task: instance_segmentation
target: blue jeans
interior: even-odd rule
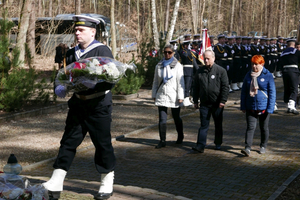
[[[201,125],[198,131],[198,135],[197,144],[198,145],[202,146],[204,148],[206,144],[208,128],[209,128],[210,118],[212,114],[214,120],[215,126],[215,138],[214,142],[217,146],[222,144],[223,132],[222,124],[223,120],[223,113],[224,107],[219,109],[219,105],[215,105],[211,106],[203,105],[201,104],[199,109],[200,113],[200,119]]]

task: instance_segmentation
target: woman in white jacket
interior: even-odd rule
[[[180,106],[184,99],[184,84],[183,67],[174,56],[175,51],[173,45],[169,44],[164,47],[164,57],[157,65],[155,69],[154,79],[153,83],[152,92],[152,97],[155,101],[155,105],[158,106],[159,116],[159,131],[160,141],[155,148],[160,148],[166,146],[166,133],[167,109],[171,108],[172,115],[175,123],[178,136],[176,144],[181,144],[184,138],[183,131],[183,125],[182,120],[180,117]]]

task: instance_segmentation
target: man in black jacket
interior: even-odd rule
[[[194,83],[194,92],[193,96],[194,106],[197,110],[199,107],[198,102],[200,97],[200,116],[201,126],[198,131],[198,137],[196,146],[191,149],[199,152],[203,154],[206,143],[207,133],[209,126],[210,118],[212,114],[214,120],[215,126],[215,138],[214,142],[216,146],[216,150],[220,150],[222,142],[223,134],[222,124],[223,118],[223,113],[224,107],[228,97],[229,90],[227,73],[225,69],[218,65],[214,63],[215,59],[215,55],[213,51],[207,49],[204,54],[204,58],[205,66],[199,68],[198,72],[195,76]]]
[[[116,161],[113,147],[111,141],[111,136],[110,127],[111,129],[112,95],[110,91],[114,84],[102,82],[97,84],[94,88],[86,91],[78,92],[74,93],[68,102],[69,109],[64,132],[57,157],[53,166],[54,170],[51,179],[42,184],[48,191],[52,199],[58,199],[63,188],[63,183],[66,175],[76,154],[76,150],[83,140],[88,131],[95,148],[95,153],[94,160],[97,171],[101,174],[100,183],[101,181],[99,192],[95,195],[95,199],[107,199],[112,195],[113,191],[114,170]],[[101,56],[113,58],[112,52],[107,46],[95,40],[96,30],[96,26],[100,21],[90,17],[79,15],[75,15],[73,18],[75,25],[75,35],[78,45],[68,51],[66,57],[67,64],[86,58]],[[64,98],[66,94],[66,88],[62,85],[56,85],[55,92],[59,97]]]

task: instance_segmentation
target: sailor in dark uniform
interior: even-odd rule
[[[182,48],[179,53],[180,57],[181,63],[183,66],[184,72],[185,90],[185,98],[183,102],[184,107],[185,106],[189,106],[193,105],[190,100],[190,94],[193,76],[193,75],[198,69],[198,65],[197,65],[195,56],[188,48],[190,41],[183,41],[182,44]]]
[[[227,70],[227,53],[225,47],[224,49],[225,45],[225,35],[221,34],[219,35],[218,36],[218,42],[215,46],[214,48],[215,58],[215,63]]]
[[[191,41],[191,34],[185,34],[184,37],[184,41]],[[191,44],[191,43],[189,43],[188,48],[190,51],[192,47]]]
[[[238,83],[238,87],[241,88],[242,88],[243,82],[243,80],[245,76],[249,70],[250,68],[249,64],[249,60],[248,55],[249,49],[247,44],[248,38],[247,36],[243,36],[242,39],[241,51],[242,67],[240,71],[240,77],[242,77],[242,80]]]
[[[179,62],[180,60],[180,56],[178,51],[177,50],[177,41],[175,40],[170,40],[172,41],[168,42],[174,46],[175,54],[174,52],[174,56]]]
[[[239,81],[240,82],[243,82],[244,77],[242,77],[241,72],[242,66],[241,49],[241,41],[242,37],[241,36],[237,36],[235,39],[235,43],[236,42],[233,46],[234,51],[233,58],[233,63],[232,78],[232,82],[231,86],[232,90],[236,91],[240,89],[238,86]]]
[[[277,62],[278,62],[281,55],[281,54],[285,48],[284,49],[283,41],[283,37],[278,37],[278,40],[276,46],[277,44],[277,54],[278,52]],[[276,70],[275,76],[279,78],[280,77],[282,77],[282,70],[279,65],[277,65]]]
[[[213,35],[209,35],[209,37],[212,49],[214,52],[214,48],[215,44],[214,46],[214,40],[215,36]]]
[[[265,46],[267,53],[265,57],[265,68],[269,70],[269,67],[271,63],[270,55],[271,49],[270,43],[271,39],[269,38],[265,38]]]
[[[69,108],[68,115],[66,121],[65,130],[61,140],[58,154],[53,166],[55,169],[50,180],[42,184],[49,192],[53,199],[58,199],[63,188],[63,183],[66,175],[76,154],[76,150],[83,140],[88,132],[95,147],[95,154],[94,158],[95,166],[100,175],[100,187],[98,193],[93,197],[96,199],[107,199],[112,195],[113,191],[114,169],[116,164],[116,160],[113,147],[111,141],[111,128],[112,96],[111,91],[113,84],[103,82],[97,84],[94,89],[90,89],[82,92],[74,93],[68,102]],[[89,57],[101,56],[113,58],[112,52],[107,46],[95,40],[96,31],[96,27],[101,21],[90,17],[79,15],[74,15],[73,18],[75,26],[75,36],[79,44],[67,52],[66,58],[67,64]],[[66,89],[61,85],[57,85],[54,92],[60,97],[64,98],[66,94]]]
[[[256,55],[260,55],[259,49],[258,45],[260,44],[258,44],[259,38],[260,37],[254,37],[253,40],[253,42],[250,46],[251,50],[250,48],[250,53],[252,56]]]
[[[233,69],[234,71],[233,64],[233,59],[235,51],[234,50],[234,46],[235,37],[233,36],[228,36],[227,38],[228,42],[224,47],[227,53],[227,67],[226,65],[228,79],[229,85],[229,91],[230,93],[234,91],[231,86],[233,78],[233,73],[234,75]]]
[[[277,50],[277,46],[276,44],[277,38],[273,37],[272,39],[271,37],[270,48],[270,54],[269,58],[271,62],[270,61],[269,70],[273,75],[273,78],[276,78],[274,74],[275,74],[275,70],[277,65],[277,57],[278,59]]]
[[[287,47],[281,54],[281,56],[278,64],[282,67],[283,71],[282,72],[283,81],[284,85],[284,102],[287,103],[287,111],[288,113],[292,113],[298,115],[299,113],[296,109],[296,103],[298,91],[299,77],[299,72],[298,65],[300,61],[300,51],[295,48],[295,42],[297,42],[293,39],[289,39],[288,41],[287,39]]]

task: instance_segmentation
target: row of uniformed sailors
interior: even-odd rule
[[[216,63],[226,69],[228,74],[230,86],[230,91],[238,90],[242,87],[243,79],[249,69],[251,69],[251,59],[253,55],[260,55],[264,57],[265,61],[265,67],[276,77],[281,77],[281,69],[277,68],[277,63],[282,51],[286,48],[286,38],[281,37],[275,38],[239,36],[234,37],[234,36],[227,37],[221,34],[217,36],[218,42],[216,45],[213,45],[214,36],[210,36],[211,44],[216,57]],[[180,60],[183,65],[192,65],[192,60],[188,63],[186,63],[188,56],[183,55],[190,51],[190,58],[198,56],[201,43],[201,39],[199,34],[194,35],[193,41],[194,42],[190,43],[191,35],[189,34],[184,36],[184,40],[181,44],[181,47],[179,51],[179,56],[177,53],[177,59]],[[174,40],[169,43],[174,44],[178,42]],[[198,58],[195,59],[198,61]]]

